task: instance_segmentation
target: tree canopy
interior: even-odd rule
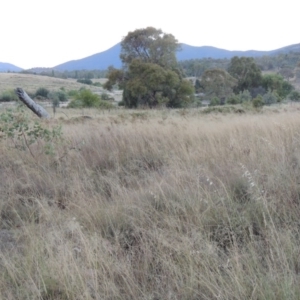
[[[294,89],[292,85],[289,82],[285,81],[283,77],[279,74],[267,74],[262,77],[262,86],[267,90],[271,90],[269,91],[274,92],[278,93],[278,94],[280,98],[284,98]]]
[[[228,73],[232,76],[238,80],[237,85],[234,90],[237,94],[241,91],[247,90],[251,90],[253,88],[260,86],[262,79],[262,72],[258,66],[255,62],[254,58],[250,57],[238,57],[236,56],[231,59],[228,69]]]
[[[157,64],[163,67],[177,67],[176,52],[180,47],[179,43],[172,34],[163,33],[161,29],[156,29],[152,27],[146,27],[148,28],[138,29],[132,32],[129,32],[127,36],[122,40],[121,45],[121,52],[120,57],[124,65],[128,65],[135,59],[139,59],[146,63],[152,63]]]
[[[108,80],[104,87],[111,90],[116,83],[123,91],[123,99],[125,106],[130,107],[145,106],[154,107],[161,104],[171,107],[181,107],[186,105],[194,91],[192,84],[183,78],[177,63],[176,56],[176,50],[179,49],[179,44],[172,34],[163,33],[162,30],[149,27],[143,29],[139,29],[129,33],[123,40],[121,44],[122,47],[120,57],[123,63],[123,70],[111,69],[108,75]]]
[[[226,97],[233,93],[233,88],[237,85],[237,80],[230,75],[229,73],[224,70],[220,69],[211,69],[205,71],[201,78],[201,84],[204,89],[204,91],[208,96],[221,98],[222,97]]]

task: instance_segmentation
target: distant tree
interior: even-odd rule
[[[232,94],[233,90],[237,83],[237,80],[230,75],[229,73],[224,70],[220,69],[211,69],[205,71],[201,78],[201,85],[203,88],[205,93],[208,96],[221,98],[222,97],[226,97]]]
[[[203,86],[201,85],[201,81],[197,78],[195,81],[195,86],[194,84],[195,90],[196,91],[194,92],[199,93],[203,91]]]
[[[258,87],[261,84],[262,76],[261,70],[255,62],[254,58],[248,57],[238,57],[236,56],[231,59],[228,69],[228,73],[233,77],[237,79],[237,84],[233,91],[238,94],[240,91],[249,90],[252,88]]]
[[[252,97],[249,91],[248,90],[244,90],[244,91],[239,93],[240,102],[243,103],[243,102],[247,102],[252,100]]]
[[[164,68],[157,64],[151,63],[144,63],[139,60],[134,60],[130,65],[127,74],[127,79],[124,88],[124,92],[123,99],[127,107],[136,107],[139,105],[147,105],[150,107],[154,107],[160,104],[164,104],[171,107],[180,107],[188,102],[188,96],[193,93],[193,86],[187,81],[181,80],[179,75],[174,71]]]
[[[252,98],[256,98],[259,95],[263,96],[266,92],[266,89],[264,87],[260,86],[258,87],[254,87],[250,89],[251,96]]]
[[[57,92],[51,92],[48,94],[48,98],[51,100],[52,104],[53,113],[55,116],[56,110],[56,108],[59,107],[60,103],[59,96]]]
[[[289,81],[290,79],[294,77],[295,73],[294,75],[294,70],[292,68],[286,67],[281,69],[280,68],[279,74],[283,76],[283,77]]]
[[[278,100],[278,94],[275,92],[268,91],[265,95],[264,94],[262,98],[263,100],[265,105],[270,105],[278,102],[279,98]]]
[[[231,104],[233,105],[241,103],[241,99],[240,99],[239,95],[233,94],[231,96],[227,98],[226,102],[227,104]]]
[[[173,35],[169,34],[163,33],[161,29],[157,29],[152,27],[146,27],[148,28],[138,29],[132,32],[129,32],[127,36],[122,40],[121,45],[121,52],[120,57],[124,65],[128,66],[133,60],[138,59],[145,63],[152,63],[157,64],[163,67],[172,68],[172,67],[177,68],[176,52],[180,47],[180,45]]]
[[[262,81],[262,85],[266,90],[270,90],[272,92],[276,91],[281,99],[287,97],[293,89],[293,87],[289,82],[285,81],[283,77],[281,75],[277,74],[267,74],[263,76]]]
[[[194,89],[191,83],[183,79],[183,76],[177,64],[176,57],[176,50],[180,47],[177,41],[172,34],[163,33],[160,29],[156,29],[152,27],[142,28],[129,33],[123,40],[121,44],[122,47],[120,57],[123,63],[123,70],[111,68],[108,75],[108,80],[105,84],[104,87],[110,90],[117,84],[123,91],[123,101],[126,107],[130,107],[145,106],[154,107],[158,105],[165,105],[169,107],[181,107],[186,105],[194,93]]]

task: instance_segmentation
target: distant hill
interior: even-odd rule
[[[119,43],[111,48],[103,52],[81,59],[77,60],[73,60],[56,66],[53,69],[60,71],[65,71],[65,70],[69,71],[80,70],[84,69],[87,70],[106,70],[109,66],[113,66],[116,68],[120,68],[122,64],[119,57],[121,49],[121,44]]]
[[[181,44],[181,51],[177,51],[177,60],[179,61],[193,59],[211,58],[216,59],[222,59],[226,58],[229,59],[235,56],[245,56],[256,57],[265,55],[269,55],[271,54],[267,51],[258,51],[254,50],[242,51],[232,51],[218,48],[209,46],[201,46],[203,47],[192,46],[185,44]]]
[[[0,72],[6,72],[10,71],[11,72],[19,72],[23,70],[23,69],[12,64],[8,63],[4,63],[0,62]]]
[[[231,51],[214,47],[208,46],[204,46],[198,47],[185,44],[181,44],[181,50],[177,52],[177,57],[178,61],[193,59],[212,58],[216,59],[227,58],[229,59],[235,56],[244,56],[257,57],[265,55],[274,55],[280,53],[296,52],[300,52],[300,44],[292,45],[278,49],[270,51],[258,51],[254,50],[244,51]],[[102,70],[106,69],[110,66],[114,66],[116,68],[120,68],[122,64],[119,57],[121,49],[121,44],[119,43],[107,50],[82,59],[70,61],[59,65],[54,67],[53,69],[61,71],[65,71],[83,70],[81,69],[89,70],[93,70],[98,69]]]
[[[296,44],[270,51],[258,51],[254,50],[244,51],[231,51],[209,46],[204,46],[198,47],[185,44],[181,44],[181,50],[177,52],[177,57],[178,61],[193,59],[200,59],[207,58],[220,59],[225,58],[229,59],[235,56],[242,56],[259,57],[265,55],[269,56],[281,53],[300,52],[300,44]],[[107,50],[81,59],[69,61],[51,68],[34,68],[27,71],[38,73],[54,70],[60,71],[91,70],[106,70],[109,66],[113,66],[119,69],[122,65],[121,61],[119,57],[121,49],[121,43],[119,43]],[[22,69],[9,63],[0,63],[0,72],[8,72],[6,71],[17,72],[22,71]]]
[[[270,56],[282,53],[296,52],[300,52],[300,44],[297,44],[288,46],[274,50],[268,51],[259,51],[255,50],[241,51],[232,51],[218,48],[209,46],[204,46],[198,47],[185,44],[181,44],[182,50],[177,52],[177,57],[178,61],[193,59],[211,58],[216,59],[221,59],[225,58],[230,59],[235,56],[259,57],[266,55],[266,56]]]

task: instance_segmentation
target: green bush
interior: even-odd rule
[[[239,95],[232,95],[226,100],[226,104],[230,104],[232,105],[239,104],[241,101]]]
[[[251,101],[252,99],[251,92],[250,94],[249,90],[244,90],[244,91],[239,93],[240,102],[242,103],[244,102]]]
[[[83,106],[83,105],[82,101],[77,99],[72,99],[74,100],[71,100],[67,107],[70,108],[82,108]]]
[[[67,107],[70,108],[80,108],[84,107],[82,101],[78,99],[73,99],[68,105]]]
[[[78,95],[78,91],[76,90],[72,90],[68,91],[67,95],[70,97],[76,97]]]
[[[278,98],[279,98],[276,94],[271,92],[272,91],[268,91],[262,98],[265,105],[270,105],[278,102]]]
[[[93,84],[92,80],[88,79],[78,79],[77,82],[89,85],[92,85]]]
[[[0,125],[2,134],[1,137],[7,141],[9,145],[20,151],[25,151],[29,152],[32,157],[36,158],[42,153],[54,155],[56,146],[62,139],[62,134],[61,127],[57,126],[50,128],[46,127],[45,124],[41,123],[38,121],[32,121],[32,117],[26,113],[21,109],[10,109],[5,111],[1,112],[0,117]]]
[[[90,90],[84,89],[79,92],[79,93],[76,97],[77,99],[82,101],[83,105],[83,107],[96,107],[98,106],[100,101],[100,97],[97,95],[93,93]]]
[[[53,100],[54,99],[58,99],[59,102],[66,102],[68,100],[67,95],[66,93],[60,90],[61,91],[57,91],[49,92],[47,96],[48,98]]]
[[[292,91],[289,95],[289,99],[293,101],[298,101],[296,102],[300,101],[300,94],[299,92],[294,90],[295,91]]]
[[[17,101],[18,99],[17,95],[16,94],[13,90],[7,90],[3,92],[0,96],[0,102],[4,102]]]
[[[216,106],[220,105],[220,99],[217,97],[215,97],[211,99],[209,106]]]
[[[264,101],[261,95],[258,95],[257,97],[252,100],[253,107],[258,108],[262,107],[264,105]]]
[[[42,87],[38,89],[35,94],[36,98],[37,96],[46,97],[44,98],[48,97],[49,91],[48,89]]]
[[[81,89],[77,94],[73,100],[69,103],[68,108],[82,108],[93,107],[103,109],[111,109],[116,107],[112,104],[106,101],[102,101],[98,95],[94,94],[89,90],[85,89]]]

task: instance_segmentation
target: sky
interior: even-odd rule
[[[36,67],[52,67],[71,60],[80,59],[106,50],[118,43],[131,31],[150,26],[160,29],[164,32],[173,34],[179,42],[195,46],[212,46],[228,50],[272,50],[293,44],[300,43],[299,26],[299,12],[296,0],[275,1],[259,0],[186,0],[182,1],[160,0],[141,1],[133,0],[75,0],[71,1],[63,0],[0,0],[0,62],[10,63],[25,69]]]

